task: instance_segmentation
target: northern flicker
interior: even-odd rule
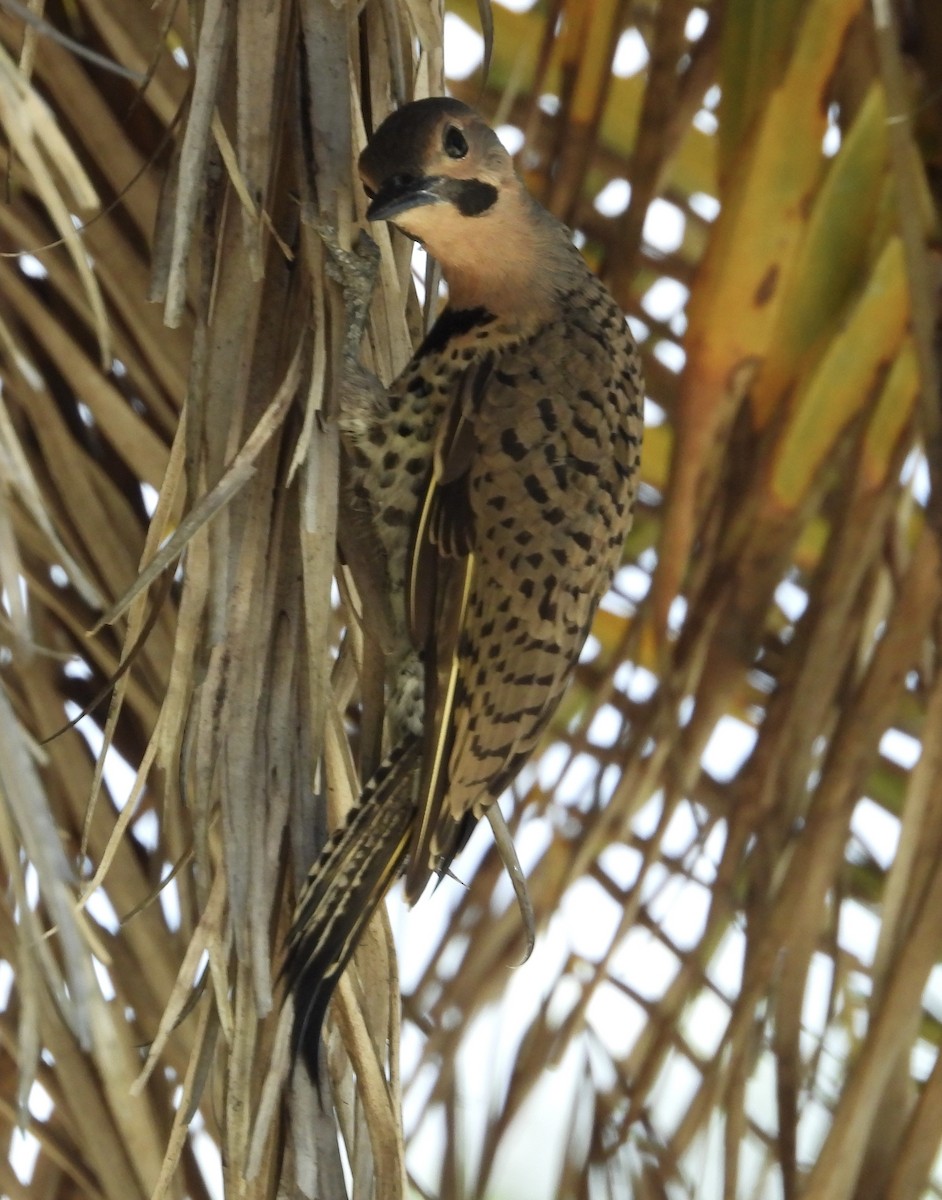
[[[532,753],[573,672],[599,602],[611,582],[630,523],[639,467],[643,389],[638,354],[620,309],[574,247],[568,231],[528,194],[497,136],[475,111],[454,99],[436,98],[408,104],[380,125],[358,162],[373,221],[388,220],[428,249],[440,265],[448,288],[447,306],[409,364],[388,390],[359,383],[345,389],[340,425],[350,459],[348,502],[372,525],[399,653],[393,655],[388,713],[396,743],[344,824],[327,843],[302,891],[288,945],[286,972],[295,1002],[294,1045],[314,1064],[327,1002],[373,910],[404,868],[407,899],[417,899],[432,874],[444,872],[476,822],[506,789]]]

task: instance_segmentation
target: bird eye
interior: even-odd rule
[[[443,136],[443,147],[446,154],[451,158],[458,159],[465,157],[469,149],[467,141],[461,129],[453,125],[448,125],[445,129]]]

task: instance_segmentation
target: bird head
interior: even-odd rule
[[[451,98],[433,98],[410,103],[387,117],[360,156],[359,171],[371,203],[366,216],[371,220],[389,220],[423,242],[431,229],[433,233],[447,206],[463,218],[481,217],[496,205],[502,189],[515,180],[511,158],[494,132],[471,107]]]
[[[449,287],[450,303],[455,307],[482,306],[500,316],[520,307],[521,290],[525,291],[535,314],[571,263],[572,248],[565,230],[530,197],[514,170],[512,160],[496,134],[472,108],[452,98],[433,98],[413,102],[391,114],[378,128],[359,158],[359,171],[370,202],[367,219],[389,221],[423,245],[439,261]]]

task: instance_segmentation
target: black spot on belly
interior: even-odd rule
[[[529,495],[536,501],[541,504],[545,504],[549,498],[548,494],[540,481],[536,475],[530,474],[524,478],[523,483]]]
[[[547,397],[543,397],[538,402],[538,411],[542,422],[545,428],[550,432],[554,432],[558,427],[558,422],[554,408],[551,399]]]
[[[505,429],[501,435],[501,448],[506,453],[515,461],[520,461],[526,454],[526,448],[520,441],[513,429]]]

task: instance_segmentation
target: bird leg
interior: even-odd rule
[[[385,549],[375,527],[375,515],[358,495],[357,482],[373,468],[363,462],[357,449],[369,446],[370,436],[388,411],[387,390],[378,378],[359,362],[360,345],[365,332],[381,255],[375,241],[364,230],[359,232],[352,250],[341,246],[334,228],[324,222],[312,222],[326,249],[326,273],[342,288],[346,317],[339,376],[336,387],[338,428],[347,454],[343,465],[342,480],[343,519],[338,532],[343,557],[352,574],[361,603],[364,632],[383,656],[383,669],[395,695],[404,690],[418,669],[408,661],[415,658],[400,613],[403,604],[392,601]],[[395,741],[404,729],[394,720]],[[400,666],[404,677],[399,687]]]
[[[348,250],[341,246],[336,231],[326,222],[315,220],[313,224],[328,253],[326,268],[329,277],[341,285],[346,309],[347,323],[344,342],[344,359],[356,361],[361,340],[365,331],[371,302],[380,264],[380,252],[376,243],[365,230],[359,230],[353,249]]]
[[[341,246],[335,229],[324,221],[314,220],[312,224],[327,250],[326,270],[329,277],[339,284],[342,290],[347,320],[342,349],[342,365],[338,401],[338,427],[345,442],[351,450],[364,443],[387,407],[387,392],[380,380],[359,362],[359,350],[366,329],[371,301],[378,273],[380,252],[376,242],[363,230],[359,231],[353,250]]]

